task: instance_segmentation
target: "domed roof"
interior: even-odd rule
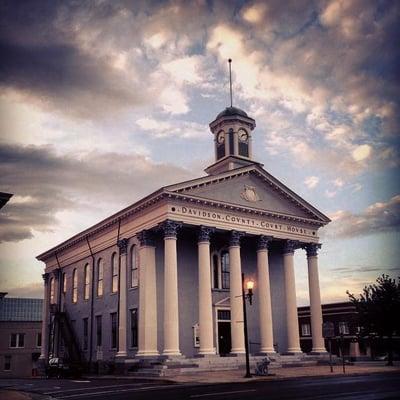
[[[232,107],[228,107],[217,115],[216,119],[220,118],[221,117],[238,115],[241,116],[248,118],[249,118],[246,112],[236,107],[230,106]]]

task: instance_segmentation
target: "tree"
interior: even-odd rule
[[[388,275],[384,274],[376,279],[376,283],[364,287],[363,292],[358,298],[353,294],[347,291],[350,301],[355,305],[363,335],[377,334],[381,337],[387,337],[388,343],[388,361],[387,365],[393,365],[393,343],[392,339],[395,333],[400,333],[400,277],[397,283],[395,279],[391,279]]]

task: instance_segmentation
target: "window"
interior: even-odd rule
[[[116,349],[117,347],[117,313],[112,313],[110,314],[111,320],[111,347],[112,349]]]
[[[41,347],[42,337],[42,336],[41,332],[37,332],[39,333],[36,333],[36,347]]]
[[[131,266],[131,287],[137,287],[138,285],[138,254],[136,246],[132,246],[131,251],[130,268]]]
[[[63,273],[62,276],[62,292],[65,294],[67,290],[67,277],[66,273]]]
[[[77,302],[78,298],[78,281],[77,270],[76,267],[73,271],[72,278],[72,302],[75,303]]]
[[[5,355],[4,358],[4,371],[10,371],[11,369],[11,356],[9,355]]]
[[[114,252],[111,258],[112,279],[112,293],[114,293],[118,291],[118,260],[116,252],[115,254]]]
[[[137,347],[138,345],[138,317],[137,310],[136,308],[131,310],[131,347]]]
[[[88,348],[88,318],[84,318],[83,321],[83,350],[87,350]]]
[[[102,296],[103,294],[103,282],[104,264],[103,259],[100,258],[98,261],[97,268],[97,296]]]
[[[221,130],[222,131],[219,131],[216,137],[216,139],[217,145],[216,143],[217,149],[217,158],[218,160],[223,157],[225,156],[225,132]]]
[[[97,347],[101,347],[102,345],[102,316],[100,315],[98,316],[96,316],[96,343]]]
[[[347,322],[341,321],[343,322],[339,322],[339,334],[343,334],[345,335],[349,334],[349,327]]]
[[[226,250],[222,252],[221,257],[221,278],[222,288],[225,289],[229,289],[230,287],[230,267],[229,254]]]
[[[199,324],[197,323],[192,327],[193,329],[193,345],[195,348],[199,348],[200,347]]]
[[[55,302],[55,281],[53,277],[50,280],[50,304],[54,304]]]
[[[222,321],[230,321],[231,317],[230,310],[218,310],[217,315],[217,320]]]
[[[23,333],[12,333],[10,337],[10,347],[13,348],[23,348],[24,346],[24,338],[25,334]]]
[[[311,335],[310,324],[306,323],[301,325],[301,332],[302,336],[309,336]]]
[[[90,289],[90,268],[89,264],[86,264],[84,268],[84,298],[85,300],[89,299]]]
[[[219,264],[218,255],[214,254],[212,258],[213,262],[212,264],[213,270],[213,288],[218,289],[220,285],[219,282]]]

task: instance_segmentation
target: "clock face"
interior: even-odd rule
[[[221,130],[218,134],[217,138],[217,142],[220,144],[224,143],[225,139],[225,133],[222,131]]]
[[[239,140],[242,142],[246,142],[248,139],[248,133],[246,131],[242,130],[241,129],[238,133]]]

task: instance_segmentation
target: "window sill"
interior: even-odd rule
[[[230,290],[230,289],[214,288],[212,288],[212,291],[215,292],[229,292]]]
[[[137,286],[131,287],[127,290],[137,290],[139,288],[138,284]]]

